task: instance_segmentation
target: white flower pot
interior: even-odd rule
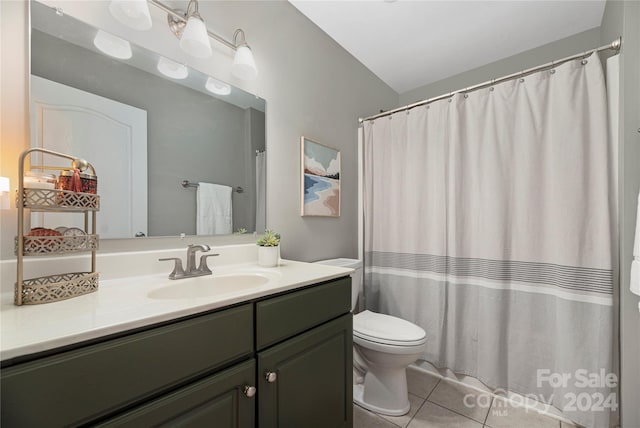
[[[265,267],[274,267],[278,266],[279,258],[279,246],[271,247],[262,246],[258,246],[258,265]]]

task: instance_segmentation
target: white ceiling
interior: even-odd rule
[[[365,0],[356,1],[314,0],[288,0],[300,11],[399,94],[439,80],[566,37],[601,25],[606,0],[534,1],[497,1]]]

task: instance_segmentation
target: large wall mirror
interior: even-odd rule
[[[31,144],[72,154],[87,159],[96,168],[101,205],[97,223],[100,239],[119,239],[140,236],[159,236],[196,235],[198,195],[198,182],[216,184],[213,191],[231,187],[232,230],[263,231],[265,226],[265,100],[191,69],[164,59],[155,53],[131,44],[131,58],[120,59],[104,54],[97,46],[101,31],[33,0],[31,6]],[[33,224],[55,227],[57,218],[39,216],[31,219]],[[206,234],[230,233],[223,226]],[[165,63],[164,72],[174,77],[168,77],[159,70],[158,62]],[[211,191],[211,186],[200,186]]]

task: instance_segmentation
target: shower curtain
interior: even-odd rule
[[[571,61],[545,71],[371,121],[364,123],[365,296],[367,308],[407,319],[426,329],[428,341],[423,358],[436,366],[479,378],[490,386],[531,396],[564,410],[566,415],[586,426],[608,426],[612,399],[603,378],[612,371],[613,328],[612,263],[614,224],[613,150],[607,138],[606,94],[602,68],[597,53],[584,60]],[[584,377],[595,380],[585,386]]]

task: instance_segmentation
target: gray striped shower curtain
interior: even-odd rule
[[[536,397],[559,408],[575,421],[590,427],[608,427],[616,382],[596,382],[604,374],[612,374],[614,337],[613,254],[615,231],[614,149],[608,140],[606,93],[602,67],[596,53],[584,61],[571,61],[545,71],[422,106],[364,123],[365,301],[368,309],[398,316],[420,325],[428,334],[427,350],[422,358],[436,366],[478,378],[491,387]]]

